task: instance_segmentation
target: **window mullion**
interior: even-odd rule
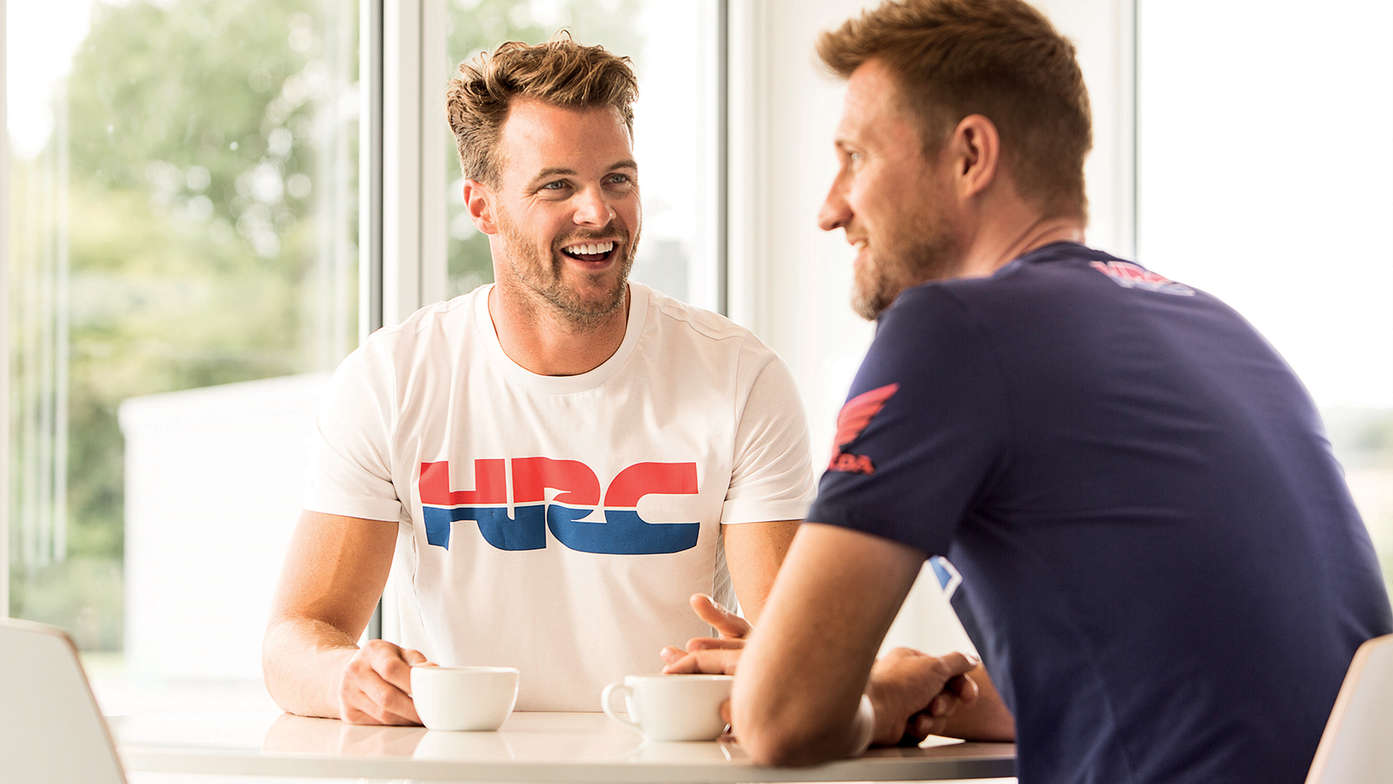
[[[382,18],[382,125],[383,133],[382,188],[383,275],[382,286],[384,324],[396,324],[422,304],[421,235],[422,189],[422,97],[421,48],[426,0],[403,0],[384,4]]]
[[[11,475],[10,471],[11,421],[9,384],[10,378],[9,297],[9,195],[11,186],[9,175],[9,139],[6,131],[0,144],[0,617],[10,617],[9,589],[10,574],[9,525]],[[7,102],[3,88],[6,83],[6,49],[7,9],[5,0],[0,0],[0,132],[8,128],[6,114]]]

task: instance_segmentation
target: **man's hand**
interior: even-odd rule
[[[416,711],[410,693],[410,667],[414,664],[428,664],[426,657],[417,650],[404,649],[392,643],[381,640],[371,640],[354,654],[344,669],[339,690],[340,719],[355,724],[418,725],[422,723]]]
[[[672,660],[662,670],[663,674],[719,674],[734,675],[742,651],[740,647],[702,649],[683,654]],[[719,705],[719,714],[729,725],[732,721],[731,704],[728,698]],[[677,650],[674,648],[663,649],[665,659],[669,650]]]
[[[660,654],[666,664],[663,674],[723,674],[734,675],[739,658],[751,629],[750,624],[738,615],[722,608],[707,594],[693,594],[689,601],[697,616],[717,630],[719,638],[699,637],[687,641],[685,650],[672,646],[664,647]],[[720,705],[720,714],[728,724],[731,720],[730,703],[727,699]]]
[[[717,648],[693,651],[683,655],[666,665],[662,670],[662,674],[721,674],[734,675],[742,652],[741,648]]]
[[[690,652],[706,650],[737,649],[743,648],[751,627],[744,618],[719,606],[708,594],[693,594],[688,601],[698,617],[716,630],[718,638],[696,637],[687,641],[685,649],[669,646],[662,649],[660,655],[666,664],[671,665],[683,659]]]
[[[866,690],[874,709],[875,723],[872,745],[916,745],[929,735],[939,733],[945,729],[948,718],[959,708],[973,703],[978,697],[978,685],[966,674],[977,666],[977,660],[960,653],[952,653],[937,658],[909,648],[896,648],[877,660],[872,668]]]
[[[978,698],[978,686],[967,674],[979,664],[973,658],[960,653],[952,653],[942,657],[935,657],[907,648],[896,648],[877,660],[871,671],[866,690],[874,709],[875,723],[871,741],[873,745],[916,745],[930,735],[941,733],[946,728],[948,719],[960,708],[971,704]],[[742,651],[741,647],[713,647],[694,650],[670,660],[662,671],[666,674],[735,674]],[[727,722],[731,722],[730,705],[728,700],[719,709]]]

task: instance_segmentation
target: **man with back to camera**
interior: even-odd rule
[[[638,173],[630,145],[636,81],[625,59],[562,37],[534,47],[512,42],[465,65],[449,88],[448,111],[465,175],[464,200],[475,225],[489,237],[496,283],[414,313],[400,325],[376,331],[337,371],[321,415],[305,510],[295,534],[263,646],[267,690],[289,712],[371,723],[420,723],[410,697],[409,665],[422,663],[514,665],[521,669],[519,710],[597,710],[600,687],[628,673],[650,670],[661,643],[707,629],[685,609],[692,592],[722,593],[731,581],[748,616],[756,616],[813,490],[805,424],[790,374],[780,360],[746,331],[718,316],[680,303],[627,279],[641,230]],[[400,638],[355,645],[386,582],[396,548]]]
[[[1139,265],[1084,246],[1083,159],[1092,142],[1088,100],[1072,47],[1041,14],[1019,0],[907,0],[887,3],[820,37],[818,54],[848,85],[835,145],[841,165],[818,217],[823,230],[841,229],[856,250],[854,307],[879,325],[841,414],[833,458],[747,647],[696,641],[667,671],[737,671],[730,708],[741,744],[762,763],[808,764],[923,731],[1010,738],[1013,713],[1020,782],[1275,782],[1303,780],[1353,652],[1364,640],[1393,630],[1379,566],[1310,398],[1282,359],[1240,316],[1211,296]],[[897,653],[875,662],[876,651],[925,556],[946,553],[958,568],[970,632],[1011,714],[992,698],[968,704],[970,659]],[[918,679],[886,684],[885,667],[912,667]]]

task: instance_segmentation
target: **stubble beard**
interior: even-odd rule
[[[500,215],[500,229],[506,243],[507,263],[514,275],[533,296],[534,301],[538,301],[578,332],[595,330],[626,306],[627,279],[635,257],[638,235],[629,236],[608,226],[597,232],[585,233],[566,238],[561,244],[604,236],[620,236],[622,255],[614,286],[597,299],[586,299],[567,286],[564,279],[565,261],[560,258],[560,243],[544,252],[523,236],[509,219]]]
[[[872,245],[870,258],[855,268],[851,305],[854,312],[869,321],[874,321],[889,308],[904,290],[930,281],[954,277],[960,262],[960,247],[945,223],[935,221],[912,242],[891,242],[882,254]]]

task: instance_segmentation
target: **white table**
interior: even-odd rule
[[[797,769],[755,767],[734,740],[699,743],[648,743],[634,731],[595,713],[514,713],[497,733],[432,732],[419,727],[369,727],[281,714],[198,713],[108,717],[125,767],[136,772],[299,778],[382,779],[471,782],[725,782],[917,780],[1008,777],[1014,775],[1014,744],[1005,743],[967,743],[934,737],[920,748],[874,749],[862,758]]]

